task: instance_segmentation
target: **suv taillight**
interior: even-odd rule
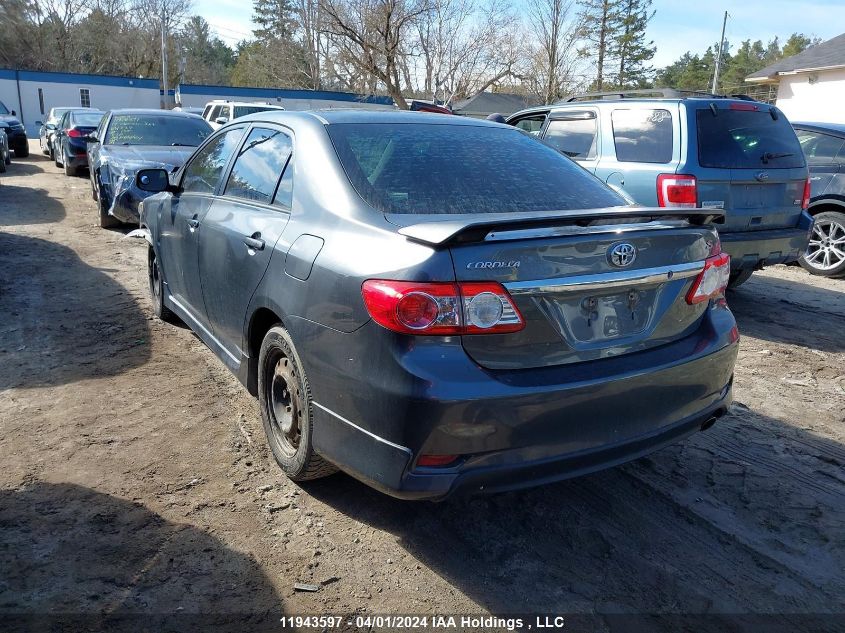
[[[71,128],[67,130],[67,136],[73,138],[82,138],[84,135],[81,131],[75,128]]]
[[[367,280],[362,286],[362,295],[369,314],[377,323],[390,330],[406,334],[435,335],[497,334],[515,332],[525,328],[524,319],[507,291],[500,283],[493,282],[424,283],[384,280]]]
[[[811,182],[809,176],[805,182],[803,193],[801,206],[802,210],[807,210],[809,206],[810,202],[811,194]]]
[[[665,174],[659,174],[657,178],[657,193],[658,205],[661,207],[697,207],[697,190],[696,177],[691,175]]]
[[[693,305],[723,295],[728,284],[730,273],[730,256],[725,252],[705,259],[705,266],[694,282],[687,295],[687,303]]]

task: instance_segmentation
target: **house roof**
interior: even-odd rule
[[[481,92],[468,99],[457,102],[453,107],[453,113],[470,116],[485,116],[496,113],[506,116],[530,106],[536,105],[537,101],[528,97],[516,94],[504,93]]]
[[[750,82],[762,82],[775,79],[778,75],[834,68],[845,67],[845,32],[843,34],[821,43],[810,47],[798,54],[781,60],[748,76],[746,80]]]

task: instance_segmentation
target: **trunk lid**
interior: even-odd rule
[[[536,219],[537,224],[515,221],[499,225],[490,219],[465,221],[463,231],[461,219],[405,227],[401,232],[415,239],[449,247],[458,281],[498,281],[507,288],[527,324],[520,332],[497,335],[469,335],[461,337],[465,350],[479,365],[492,369],[519,369],[569,364],[630,353],[664,344],[687,335],[696,328],[707,304],[687,305],[686,294],[719,240],[712,227],[692,224],[709,218],[700,211],[664,210],[660,213],[649,210],[615,210],[611,213]],[[440,227],[444,235],[435,235]]]
[[[729,232],[792,228],[798,224],[801,214],[801,203],[807,172],[804,156],[794,131],[784,116],[770,105],[741,102],[718,107],[714,106],[696,110],[696,133],[698,148],[698,160],[701,170],[697,175],[699,203],[704,207],[726,209],[726,218],[722,230]]]

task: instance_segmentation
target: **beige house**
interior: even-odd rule
[[[791,121],[845,123],[845,33],[807,49],[801,53],[782,60],[748,76],[745,81],[752,83],[777,85],[777,105]]]

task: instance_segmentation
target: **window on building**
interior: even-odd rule
[[[81,107],[91,107],[90,96],[90,90],[85,88],[80,88],[80,103]]]
[[[39,106],[40,110],[40,114],[43,115],[45,114],[45,110],[43,94],[43,90],[39,87],[38,92]]]

